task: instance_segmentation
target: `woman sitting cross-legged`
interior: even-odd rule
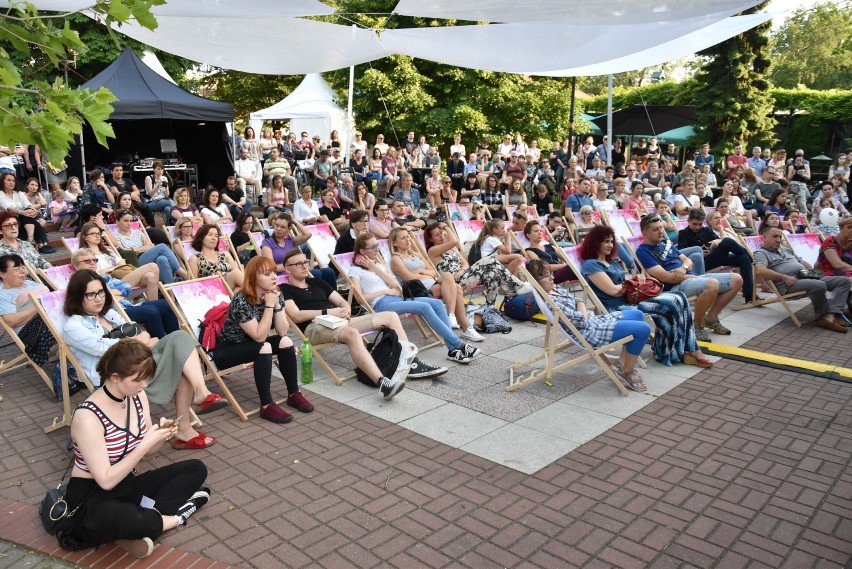
[[[402,289],[395,277],[379,262],[379,254],[377,241],[373,235],[366,233],[358,236],[355,243],[354,265],[347,271],[353,285],[376,312],[390,311],[402,315],[409,313],[421,315],[435,332],[442,337],[448,349],[448,359],[462,363],[469,363],[480,351],[467,344],[454,333],[444,305],[442,301],[431,297],[419,297],[404,299],[402,295]],[[435,377],[447,372],[447,368],[436,368],[416,358],[408,377],[414,379],[426,377]]]
[[[483,286],[485,290],[485,299],[487,304],[493,305],[501,288],[508,293],[517,294],[527,293],[531,291],[531,285],[520,280],[514,276],[499,262],[495,256],[484,257],[471,266],[458,249],[455,234],[445,223],[438,223],[425,228],[424,236],[428,254],[439,274],[451,274],[456,282],[466,288],[474,286]]]
[[[225,250],[219,250],[221,233],[218,225],[204,224],[192,239],[192,246],[198,253],[189,259],[190,272],[198,278],[216,275],[222,275],[230,287],[235,290],[243,286],[244,275],[241,269],[241,265]]]
[[[262,241],[261,254],[275,263],[275,270],[280,274],[287,272],[283,264],[283,257],[292,249],[298,247],[302,248],[313,235],[308,228],[293,219],[290,214],[281,214],[273,221],[273,235]],[[337,285],[335,271],[330,267],[309,270],[312,276],[323,280],[335,290]],[[290,229],[294,226],[299,229],[299,234],[293,236]]]
[[[668,366],[676,362],[703,367],[712,367],[712,362],[708,360],[698,347],[692,313],[686,296],[680,292],[665,292],[636,304],[636,308],[652,318],[656,327],[653,349],[656,361]],[[581,245],[580,255],[584,260],[581,271],[606,309],[612,311],[628,308],[624,283],[628,274],[618,258],[613,229],[605,225],[592,229]]]
[[[200,361],[195,350],[197,343],[186,331],[178,330],[160,339],[152,338],[146,331],[128,330],[133,339],[151,348],[157,366],[151,385],[147,391],[148,399],[161,406],[174,398],[177,415],[182,416],[172,447],[176,449],[196,449],[205,448],[215,443],[215,439],[195,430],[191,424],[190,405],[197,405],[198,414],[210,413],[229,404],[221,395],[211,393],[206,387]],[[74,273],[69,281],[64,308],[65,315],[69,317],[63,329],[63,337],[94,385],[100,385],[104,379],[98,373],[98,362],[108,349],[119,342],[120,337],[110,339],[109,334],[126,323],[120,314],[112,309],[113,301],[105,283],[95,271],[83,269]]]
[[[512,246],[509,234],[503,221],[498,219],[493,219],[486,222],[476,241],[480,248],[482,258],[493,256],[508,269],[511,274],[517,276],[518,268],[524,260],[520,254],[512,253]]]
[[[113,278],[117,278],[133,287],[140,286],[145,287],[147,297],[153,299],[158,297],[159,267],[154,263],[148,263],[137,268],[130,265],[120,256],[116,250],[108,245],[110,239],[114,239],[108,232],[93,224],[87,223],[81,228],[80,237],[80,249],[86,248],[91,251],[97,260],[96,271],[101,275],[108,275]]]
[[[650,326],[643,321],[643,312],[633,309],[611,312],[606,315],[598,315],[590,312],[582,299],[578,300],[566,289],[555,284],[552,273],[545,262],[538,260],[528,262],[527,270],[576,328],[586,341],[595,349],[629,336],[634,338],[623,346],[619,361],[611,366],[627,388],[636,391],[644,391],[648,388],[635,368],[638,358],[651,332]],[[571,335],[570,331],[566,329],[567,334]]]
[[[275,263],[266,257],[255,257],[246,265],[245,287],[233,297],[220,335],[213,353],[217,366],[223,369],[250,362],[254,363],[253,372],[261,406],[259,414],[262,418],[275,423],[286,423],[292,421],[292,416],[275,403],[271,393],[271,377],[273,356],[277,356],[279,370],[284,378],[288,392],[287,405],[305,413],[313,412],[314,408],[299,390],[295,350],[292,341],[287,335],[289,324],[283,309],[284,299],[276,283],[277,279]]]
[[[165,284],[173,283],[175,275],[184,281],[189,277],[186,270],[181,267],[180,263],[174,253],[167,245],[161,244],[154,245],[144,230],[133,229],[131,225],[134,218],[133,214],[128,210],[121,210],[117,212],[118,230],[114,236],[122,249],[135,251],[141,264],[154,263],[158,266],[161,281]]]
[[[105,351],[97,364],[97,373],[104,381],[103,386],[77,407],[71,423],[74,463],[65,495],[68,509],[77,513],[64,521],[62,546],[90,547],[113,541],[133,557],[142,558],[153,553],[154,541],[164,532],[185,524],[190,516],[209,501],[210,489],[203,485],[208,473],[205,465],[196,458],[137,473],[143,458],[157,451],[165,441],[173,440],[180,431],[175,421],[161,418],[158,424],[152,421],[146,388],[156,373],[157,365],[151,349],[142,343],[131,339],[122,339]]]
[[[420,281],[425,288],[433,295],[441,298],[446,308],[452,327],[462,329],[462,338],[476,342],[485,340],[468,321],[464,303],[463,291],[450,273],[438,274],[435,269],[426,266],[426,262],[413,242],[413,238],[407,229],[398,227],[390,231],[389,242],[393,256],[389,267],[393,273],[401,282],[410,281]]]

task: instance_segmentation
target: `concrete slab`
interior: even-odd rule
[[[504,426],[507,422],[453,403],[448,403],[399,423],[403,427],[450,446],[457,448],[488,434]]]
[[[463,446],[461,450],[484,458],[526,474],[533,474],[578,447],[580,444],[561,437],[548,436],[536,430],[513,423],[507,425]]]

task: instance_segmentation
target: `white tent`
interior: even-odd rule
[[[337,104],[334,92],[318,73],[306,74],[301,84],[286,97],[271,107],[251,113],[249,125],[259,134],[264,121],[279,119],[290,119],[290,130],[298,135],[303,131],[308,132],[310,136],[319,135],[323,141],[329,141],[332,130],[338,130],[343,156],[348,152],[348,132],[346,111]]]

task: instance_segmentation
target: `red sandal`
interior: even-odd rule
[[[198,407],[197,414],[200,415],[210,413],[229,405],[229,402],[220,395],[215,393],[210,393],[202,403],[197,405]]]
[[[208,437],[205,433],[199,431],[197,436],[191,439],[185,441],[177,438],[176,437],[171,440],[171,445],[174,450],[194,450],[207,448],[215,444],[216,439],[212,437]]]

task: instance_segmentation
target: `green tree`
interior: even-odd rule
[[[60,62],[87,56],[88,47],[72,24],[74,13],[58,14],[38,12],[31,3],[15,3],[14,7],[0,13],[0,139],[0,143],[7,145],[18,143],[37,144],[45,151],[52,162],[58,163],[67,155],[76,135],[81,133],[85,122],[90,125],[99,143],[106,145],[107,138],[113,136],[113,130],[107,121],[113,110],[111,104],[116,98],[104,87],[97,91],[76,89],[65,82]],[[166,0],[98,0],[90,8],[101,20],[97,25],[100,35],[112,36],[111,24],[135,20],[145,28],[156,29],[156,21],[151,12],[151,7],[163,4]]]
[[[826,2],[813,7],[801,8],[792,15],[772,38],[771,48],[773,64],[772,81],[777,87],[794,88],[799,85],[814,89],[845,89],[852,85],[852,40],[852,6],[848,1],[840,5],[833,2]]]
[[[769,78],[770,65],[768,32],[771,25],[767,22],[748,31],[733,37],[699,53],[707,59],[697,76],[698,86],[696,93],[699,138],[710,143],[717,155],[726,153],[732,149],[734,143],[767,145],[775,142],[776,138],[773,131],[776,122],[772,114],[772,104],[769,92],[771,85]],[[764,2],[742,13],[749,14],[763,11],[769,2]]]

